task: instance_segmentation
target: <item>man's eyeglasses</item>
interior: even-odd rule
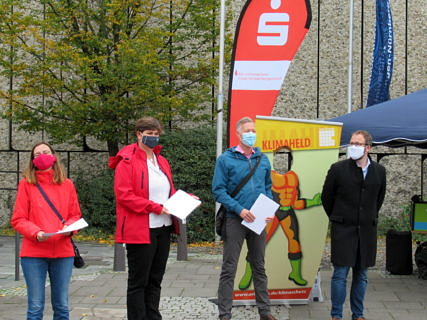
[[[366,146],[366,144],[358,143],[350,143],[351,146]]]

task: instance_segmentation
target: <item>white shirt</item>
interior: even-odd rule
[[[149,200],[153,201],[157,203],[162,204],[169,198],[170,190],[170,185],[169,181],[167,177],[161,170],[158,165],[157,159],[153,153],[154,163],[147,158],[148,173],[149,179]],[[149,215],[149,222],[150,228],[156,228],[164,226],[169,226],[172,224],[172,220],[170,216],[165,214],[157,215],[159,214],[151,213]]]

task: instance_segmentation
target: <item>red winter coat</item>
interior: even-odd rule
[[[38,242],[36,235],[40,231],[47,233],[56,232],[64,228],[63,224],[49,206],[36,186],[27,182],[24,177],[19,184],[14,208],[11,220],[11,224],[14,229],[23,235],[22,245],[20,253],[20,257],[36,257],[55,258],[70,257],[74,256],[74,251],[69,236],[59,235],[51,236],[45,241]],[[75,188],[71,180],[67,179],[61,184],[57,184],[53,183],[53,170],[46,171],[36,171],[37,180],[66,222],[65,225],[69,225],[74,222],[80,219],[81,213]]]
[[[124,147],[114,157],[110,157],[109,162],[109,167],[115,169],[114,188],[116,199],[116,228],[115,239],[117,243],[132,243],[137,244],[150,243],[149,222],[149,213],[161,214],[162,209],[162,205],[153,201],[149,200],[149,185],[147,161],[146,153],[135,143]],[[168,179],[170,184],[170,195],[175,193],[170,166],[168,162],[164,157],[160,155],[161,146],[156,146],[153,150],[156,156],[160,169],[164,172]],[[177,234],[179,230],[177,219],[172,216],[174,231]]]

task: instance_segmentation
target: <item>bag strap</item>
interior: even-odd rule
[[[66,222],[61,215],[49,198],[46,193],[40,185],[40,184],[37,183],[36,185],[41,194],[52,210],[63,224]],[[74,251],[77,249],[78,250],[72,238],[72,236],[70,236],[70,238]]]
[[[59,212],[49,198],[41,186],[37,183],[36,185],[41,194],[52,210],[57,216],[62,223],[65,224],[65,221]]]
[[[254,166],[251,170],[244,178],[239,184],[233,191],[230,195],[232,197],[234,197],[242,188],[249,180],[252,176],[257,168],[260,162],[263,155],[261,153],[260,157],[258,157],[256,162]]]

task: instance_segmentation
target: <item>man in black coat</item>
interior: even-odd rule
[[[359,130],[352,134],[348,148],[348,155],[349,159],[337,162],[330,167],[322,190],[322,203],[331,223],[331,259],[334,269],[331,284],[331,299],[332,303],[331,316],[333,320],[342,319],[343,307],[346,296],[346,281],[350,266],[353,271],[353,277],[350,295],[350,302],[353,320],[363,320],[363,302],[367,284],[367,268],[375,265],[377,244],[377,227],[378,213],[384,200],[386,185],[386,176],[384,167],[370,159],[368,155],[372,147],[372,137],[367,131]]]

